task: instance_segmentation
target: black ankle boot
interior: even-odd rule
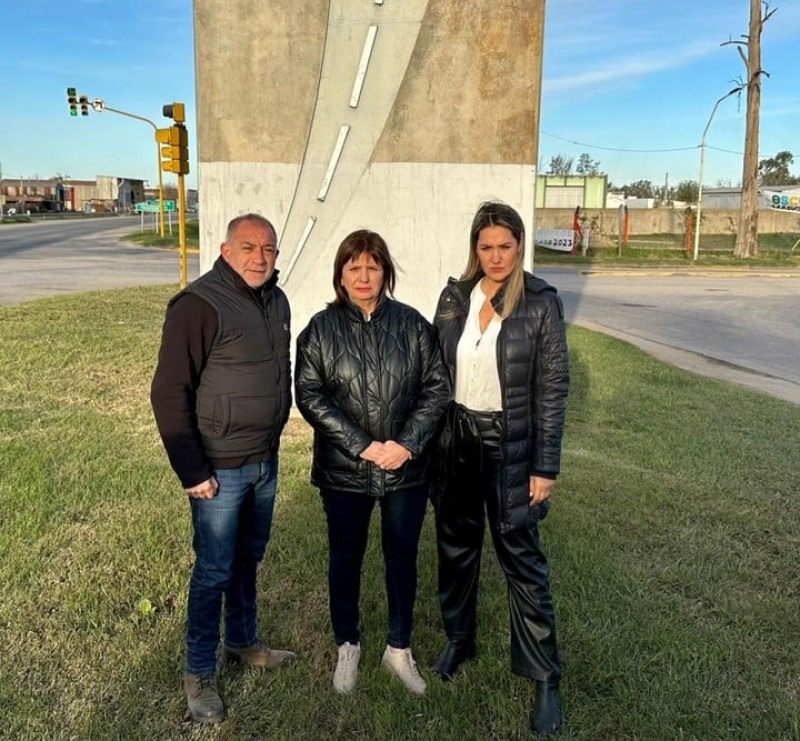
[[[474,640],[470,639],[457,639],[449,642],[437,659],[431,670],[436,674],[444,681],[451,681],[461,664],[475,657],[476,651]]]
[[[558,681],[536,681],[536,696],[530,719],[531,729],[534,733],[545,736],[552,735],[558,731],[562,721],[559,686]]]

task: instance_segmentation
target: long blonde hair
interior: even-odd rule
[[[480,233],[485,227],[498,226],[507,228],[518,243],[519,249],[512,272],[505,281],[502,289],[502,304],[498,313],[504,319],[510,315],[522,297],[524,290],[524,266],[525,230],[523,221],[517,211],[507,204],[487,201],[481,204],[474,216],[470,231],[470,251],[467,265],[461,277],[462,280],[470,280],[482,275],[480,264],[477,253],[477,246]]]

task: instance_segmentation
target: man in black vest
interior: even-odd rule
[[[189,587],[187,630],[187,656],[184,685],[192,721],[215,724],[225,717],[216,682],[220,614],[225,604],[224,660],[270,670],[296,659],[295,653],[267,648],[258,638],[256,630],[256,571],[268,543],[276,490],[279,438],[290,411],[290,309],[285,294],[277,285],[275,262],[278,254],[275,228],[266,218],[252,213],[232,219],[213,268],[171,299],[167,308],[157,366],[151,388],[151,401],[158,429],[171,464],[190,500],[195,561]]]

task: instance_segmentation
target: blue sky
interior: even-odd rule
[[[547,9],[539,165],[546,169],[552,156],[589,154],[616,185],[644,178],[658,184],[698,179],[699,143],[715,102],[746,76],[736,47],[719,45],[748,31],[749,0],[672,0],[668,4],[641,0],[548,0]],[[66,86],[166,127],[171,122],[160,115],[163,103],[185,101],[190,138],[195,130],[191,0],[41,0],[37,3],[5,2],[0,17],[0,83],[4,100],[0,112],[0,164],[4,178],[49,177],[58,173],[82,180],[106,174],[157,180],[157,152],[150,125],[108,112],[70,118],[66,103]],[[771,75],[763,78],[760,149],[762,159],[787,149],[798,155],[792,173],[800,175],[800,1],[775,0],[776,13],[763,29],[762,67]],[[704,183],[739,183],[744,137],[745,99],[732,96],[719,105],[708,132]],[[195,162],[186,184],[196,187]]]
[[[747,78],[744,64],[734,45],[720,44],[748,33],[749,0],[672,0],[662,3],[645,0],[548,0],[547,9],[539,164],[546,168],[555,153],[576,157],[586,151],[617,186],[643,178],[663,185],[666,176],[671,184],[699,178],[699,143],[717,100]],[[797,156],[791,172],[800,175],[800,1],[777,0],[770,5],[778,10],[764,26],[762,38],[762,67],[771,77],[762,77],[760,160],[787,149]],[[713,186],[720,182],[736,185],[741,181],[745,124],[746,96],[727,98],[719,106],[708,129],[703,182]],[[620,151],[622,150],[685,150],[681,151]]]

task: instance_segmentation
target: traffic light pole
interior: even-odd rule
[[[186,287],[188,282],[187,273],[187,255],[186,232],[186,203],[184,178],[183,174],[178,174],[177,178],[178,182],[178,187],[179,229],[179,265],[180,287],[182,289]]]
[[[180,286],[183,290],[187,284],[186,208],[185,188],[184,177],[189,172],[188,151],[188,133],[185,126],[185,105],[180,102],[175,102],[163,106],[162,111],[164,116],[173,120],[174,124],[167,129],[162,129],[156,132],[156,139],[163,145],[160,149],[160,168],[177,175],[178,185]]]
[[[157,142],[158,178],[159,204],[159,220],[160,236],[163,240],[165,236],[164,215],[163,183],[161,164],[160,148],[157,141]],[[155,132],[159,131],[157,125],[152,121],[144,117],[121,110],[110,107],[101,101],[95,101],[93,105],[98,112],[104,111],[108,111],[148,123],[153,127]],[[99,106],[95,105],[99,102]]]

